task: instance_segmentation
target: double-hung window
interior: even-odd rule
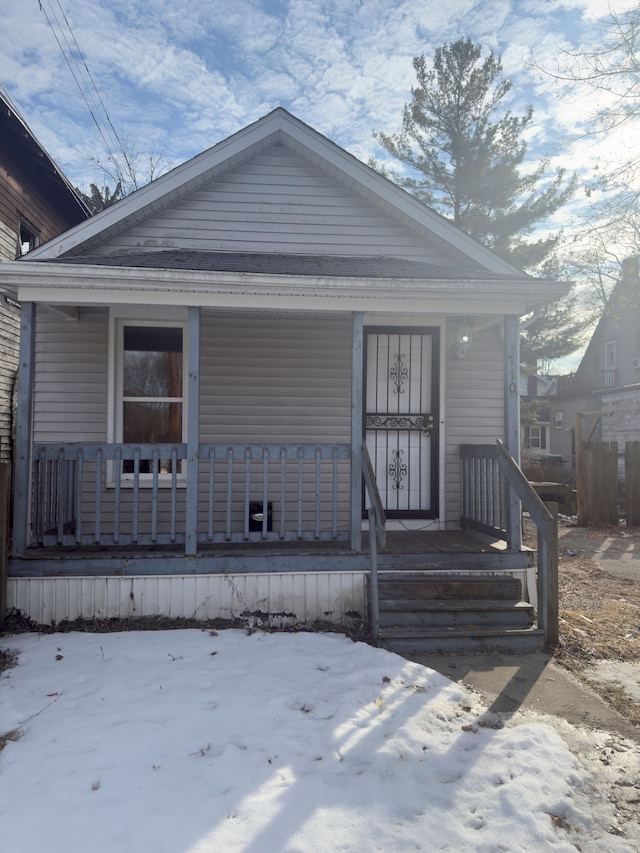
[[[546,449],[546,430],[544,426],[533,425],[531,426],[525,426],[525,447],[528,449]]]
[[[127,319],[117,321],[116,327],[115,426],[115,440],[126,444],[145,445],[165,445],[159,460],[159,474],[172,474],[172,465],[168,446],[183,443],[185,434],[185,365],[184,360],[186,329],[184,323],[178,323]],[[139,469],[141,475],[153,474],[151,459],[141,459]],[[134,473],[134,460],[123,460],[121,473],[126,477]],[[181,464],[178,459],[176,473],[181,473]]]

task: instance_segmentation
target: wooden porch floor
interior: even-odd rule
[[[385,548],[378,548],[379,554],[412,555],[487,554],[504,553],[507,549],[507,543],[473,531],[434,531],[405,530],[401,531],[387,531]],[[114,557],[122,559],[144,556],[171,557],[183,556],[183,545],[97,545],[45,546],[30,548],[22,559],[29,560],[81,558],[85,556],[107,560]],[[270,554],[353,553],[345,542],[321,541],[249,541],[240,543],[199,544],[197,556],[252,554],[262,552]],[[369,552],[368,533],[364,530],[362,538],[362,547],[364,554]]]
[[[106,546],[40,547],[29,549],[24,557],[9,558],[8,575],[14,577],[109,576],[306,572],[323,571],[370,571],[371,559],[368,549],[368,534],[364,532],[361,552],[351,551],[345,542],[265,542],[227,543],[201,547],[196,555],[185,557],[182,546]],[[378,551],[378,567],[380,571],[399,570],[432,571],[487,571],[523,569],[533,565],[533,552],[527,549],[519,551],[509,550],[506,543],[477,532],[465,531],[438,532],[406,530],[402,531],[387,531],[387,547]]]

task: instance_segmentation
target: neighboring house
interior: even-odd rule
[[[523,423],[521,428],[522,432],[522,449],[524,454],[537,459],[547,458],[551,457],[550,440],[550,414],[549,401],[545,398],[556,393],[557,383],[556,377],[542,375],[536,372],[520,372],[520,390],[522,403],[536,402],[535,423]]]
[[[87,218],[88,212],[76,193],[42,147],[11,103],[0,92],[0,261],[13,260]],[[19,305],[12,296],[0,290],[0,461],[10,461],[12,450],[12,402],[18,361],[20,322]]]
[[[368,619],[367,584],[375,554],[367,520],[381,532],[380,501],[387,517],[388,543],[378,555],[378,567],[455,574],[467,600],[478,593],[467,572],[480,582],[498,574],[521,579],[524,598],[535,600],[529,555],[521,549],[520,511],[498,476],[498,438],[519,458],[518,317],[567,291],[563,284],[531,279],[280,107],[185,164],[0,271],[2,286],[13,289],[24,310],[13,555],[9,565],[9,603],[39,622],[161,613],[188,618],[238,617],[293,624],[319,619],[342,625]],[[464,532],[460,522],[493,534],[485,539]]]
[[[557,395],[550,400],[551,450],[560,455],[573,467],[575,456],[575,431],[577,414],[585,414],[583,438],[592,433],[592,440],[618,441],[620,454],[624,453],[625,441],[640,441],[640,294],[639,257],[632,257],[623,262],[621,274],[575,374],[571,376],[559,378]]]

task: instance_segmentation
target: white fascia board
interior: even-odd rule
[[[502,258],[479,242],[465,233],[403,189],[375,171],[342,148],[321,136],[310,128],[301,125],[301,131],[306,130],[304,137],[301,132],[298,139],[303,146],[317,157],[329,163],[343,175],[344,182],[348,185],[355,181],[371,193],[415,222],[431,234],[463,254],[484,266],[488,271],[498,274],[521,276],[522,271]],[[286,133],[291,137],[290,128],[286,128]]]
[[[443,314],[449,316],[493,316],[498,313],[502,315],[522,316],[527,311],[520,302],[500,300],[491,303],[469,299],[468,295],[455,300],[444,298],[399,298],[390,296],[383,298],[363,294],[359,297],[349,296],[339,299],[315,294],[290,296],[285,294],[271,295],[248,293],[217,293],[213,294],[175,293],[161,294],[137,291],[119,292],[106,292],[98,299],[95,291],[80,291],[75,294],[76,306],[148,305],[179,308],[194,307],[224,310],[263,310],[268,312],[335,313],[361,312],[423,316],[431,316]],[[22,302],[39,301],[50,307],[68,304],[69,297],[56,292],[51,298],[35,300],[33,295],[27,288],[22,296]]]
[[[161,177],[64,233],[30,252],[32,258],[55,259],[97,236],[117,227],[118,231],[122,230],[121,223],[142,211],[149,211],[149,215],[156,209],[173,200],[193,190],[196,184],[201,184],[210,179],[209,174],[227,160],[230,168],[237,164],[234,158],[241,157],[237,162],[254,155],[259,150],[274,143],[273,133],[262,131],[258,133],[257,122],[180,165]],[[172,194],[177,194],[172,200]]]
[[[445,280],[344,278],[138,268],[66,265],[62,264],[13,264],[12,284],[17,288],[19,300],[59,304],[130,304],[151,301],[155,304],[214,307],[283,307],[304,306],[308,309],[336,311],[355,310],[412,310],[415,304],[419,310],[470,312],[469,303],[477,304],[479,313],[523,314],[540,304],[558,299],[569,290],[563,284],[532,280]],[[0,278],[6,270],[6,265],[0,265]]]

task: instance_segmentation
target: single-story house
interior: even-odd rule
[[[284,109],[278,108],[154,182],[30,253],[28,258],[1,266],[2,286],[12,289],[23,306],[13,548],[9,564],[9,605],[38,622],[160,614],[184,618],[240,618],[285,626],[318,620],[342,627],[373,623],[375,636],[389,644],[429,635],[438,649],[481,624],[480,637],[543,637],[547,607],[520,532],[519,427],[518,317],[567,291],[564,284],[528,277]],[[406,616],[407,601],[427,598],[421,614]],[[471,605],[481,597],[494,603],[488,618]],[[456,600],[444,625],[437,622],[446,597]],[[400,575],[410,585],[391,601]],[[516,626],[512,618],[522,610],[528,621]]]
[[[621,476],[624,477],[624,455],[626,442],[640,441],[640,256],[633,256],[623,260],[619,278],[591,338],[575,374],[559,378],[556,395],[550,399],[552,429],[550,439],[551,451],[564,459],[567,467],[573,468],[575,463],[576,439],[618,442],[621,459]],[[576,426],[580,418],[582,422],[582,435],[576,435]]]

